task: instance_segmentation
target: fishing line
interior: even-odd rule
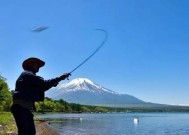
[[[108,37],[108,35],[107,31],[106,31],[102,29],[95,29],[93,30],[97,30],[103,32],[104,32],[105,36],[103,40],[96,50],[90,55],[82,62],[76,67],[68,73],[71,74],[72,73],[84,64],[98,52],[106,42]]]

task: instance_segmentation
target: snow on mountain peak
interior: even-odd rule
[[[107,89],[95,83],[94,83],[90,80],[86,78],[76,78],[65,84],[59,85],[58,88],[59,89],[63,92],[82,91],[80,90],[85,91],[87,91],[95,93],[104,93],[119,94],[115,92]]]
[[[70,83],[78,84],[87,83],[92,84],[90,85],[95,85],[92,81],[86,78],[75,78],[77,79],[73,79]]]

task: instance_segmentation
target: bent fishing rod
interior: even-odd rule
[[[107,31],[106,31],[102,29],[95,29],[93,30],[97,30],[103,32],[104,32],[105,36],[102,42],[101,43],[94,52],[90,55],[82,62],[67,74],[71,75],[75,70],[77,70],[79,68],[83,65],[97,53],[103,46],[106,42],[107,41],[108,35]]]
[[[96,50],[90,55],[82,62],[76,67],[68,73],[67,72],[68,76],[72,74],[70,73],[72,73],[84,64],[90,59],[100,50],[107,40],[108,36],[108,35],[107,31],[106,31],[102,29],[94,29],[92,30],[97,30],[103,32],[104,32],[105,36],[103,40]],[[43,31],[49,28],[50,27],[45,26],[42,26],[38,27],[32,30],[32,32],[37,32],[38,33]]]

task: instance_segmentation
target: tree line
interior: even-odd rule
[[[54,100],[46,97],[44,101],[35,103],[37,113],[38,112],[43,112],[41,113],[48,112],[52,112],[71,113],[80,113],[87,112],[85,113],[94,112],[189,112],[189,107],[187,106],[172,106],[157,108],[143,108],[145,107],[137,108],[116,108],[108,107],[94,106],[82,105],[73,103],[69,103],[65,101],[62,99],[58,100]],[[5,78],[0,75],[0,112],[7,111],[7,112],[10,111],[10,107],[12,102],[12,95]]]
[[[38,112],[42,112],[40,113],[47,112],[55,112],[72,113],[81,113],[86,112],[84,113],[95,112],[106,112],[110,111],[109,109],[105,107],[93,106],[89,106],[72,103],[69,103],[61,99],[59,100],[54,100],[50,98],[47,98],[47,96],[43,102],[36,102],[35,104],[37,113]]]

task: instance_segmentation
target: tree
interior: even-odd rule
[[[81,105],[79,104],[75,104],[74,103],[70,104],[70,105],[73,111],[78,112],[82,111],[81,110]]]
[[[6,82],[6,79],[4,77],[0,76],[0,111],[10,111],[10,105],[12,101],[11,91],[10,93],[8,86]]]
[[[90,109],[84,106],[81,107],[81,112],[92,112]]]
[[[108,112],[108,110],[102,107],[96,107],[95,110],[95,112]]]

